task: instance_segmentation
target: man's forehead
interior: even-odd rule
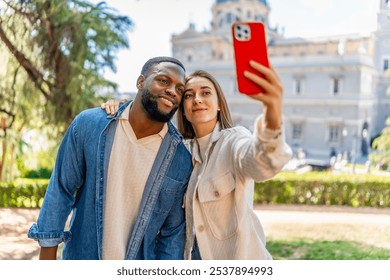
[[[180,66],[174,63],[168,62],[162,62],[155,65],[154,66],[151,72],[151,73],[155,73],[168,72],[171,70],[177,70],[179,69],[183,74],[184,76],[184,69]]]

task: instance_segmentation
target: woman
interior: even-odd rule
[[[264,181],[271,178],[279,172],[291,157],[291,150],[284,141],[281,131],[282,115],[282,98],[283,90],[281,82],[273,69],[265,67],[251,60],[250,64],[259,74],[248,72],[243,73],[246,77],[263,88],[265,92],[249,96],[263,103],[264,114],[255,121],[255,130],[253,134],[243,127],[233,127],[225,97],[218,83],[211,75],[204,71],[197,71],[187,77],[182,101],[178,111],[178,128],[188,142],[188,146],[192,154],[194,168],[189,183],[185,200],[187,232],[185,259],[272,259],[266,248],[263,228],[253,209],[254,182]]]

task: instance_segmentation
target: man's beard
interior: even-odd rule
[[[142,95],[141,102],[148,114],[151,119],[158,122],[163,122],[165,123],[171,120],[175,113],[177,109],[177,107],[173,109],[172,110],[171,112],[167,113],[161,112],[158,108],[157,100],[153,99],[152,95],[148,89],[143,89],[142,91]]]

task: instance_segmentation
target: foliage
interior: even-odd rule
[[[24,175],[25,178],[42,178],[49,179],[51,175],[52,171],[52,169],[42,168],[42,167],[35,170],[28,170]]]
[[[386,126],[382,131],[380,136],[373,141],[373,145],[372,145],[374,150],[370,155],[370,159],[373,163],[387,166],[387,168],[390,164],[390,118],[388,118],[386,122]]]
[[[75,115],[84,109],[100,105],[103,94],[110,95],[116,88],[116,84],[102,77],[106,69],[115,71],[115,56],[119,49],[128,47],[127,32],[133,24],[128,17],[122,16],[103,2],[95,5],[83,0],[18,0],[12,1],[0,0],[0,181],[14,178],[14,167],[18,156],[23,156],[18,147],[24,143],[23,136],[27,130],[40,129],[40,133],[52,139],[59,139]]]
[[[30,208],[34,208],[41,207],[43,200],[44,195],[48,184],[48,180],[41,179],[29,180],[23,179],[25,180],[17,180],[11,183],[4,183],[0,182],[0,207],[7,207]]]
[[[290,172],[282,172],[273,179],[262,183],[255,183],[255,203],[278,204],[332,205],[344,205],[356,207],[390,207],[390,176],[360,175],[344,174],[346,175],[332,175],[331,173],[319,172],[315,172],[304,174],[297,174]],[[0,183],[1,196],[0,207],[36,207],[41,205],[38,202],[42,201],[49,180],[31,180],[19,180],[9,183]]]
[[[316,240],[310,241],[312,240],[272,240],[267,242],[267,247],[274,259],[279,260],[290,260],[294,259],[305,260],[385,260],[390,258],[390,250],[361,244],[360,243],[341,240],[337,241]]]
[[[291,172],[284,172],[279,174],[271,180],[255,184],[255,202],[271,204],[295,204],[318,205],[346,205],[356,207],[390,207],[390,176],[378,176],[367,174],[343,174],[337,175],[325,172],[314,172],[303,174],[298,174]]]
[[[54,144],[45,150],[40,150],[34,151],[25,147],[24,151],[18,156],[16,160],[17,167],[20,173],[20,177],[25,178],[50,178],[55,163],[55,159],[58,147]]]
[[[102,76],[105,67],[115,71],[115,54],[120,48],[128,47],[126,33],[132,24],[128,17],[118,15],[103,2],[96,5],[80,0],[56,0],[52,1],[42,0],[19,0],[17,1],[3,1],[5,7],[0,10],[0,37],[12,56],[25,71],[47,105],[46,111],[47,117],[46,121],[50,123],[68,124],[78,112],[88,107],[94,106],[98,97],[97,92],[103,88],[108,87],[115,88],[115,84],[111,83]],[[24,50],[21,46],[27,46]]]

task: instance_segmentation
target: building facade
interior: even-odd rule
[[[333,153],[347,153],[355,159],[363,159],[367,156],[371,139],[379,134],[384,127],[386,118],[390,116],[390,96],[386,93],[390,83],[390,78],[386,74],[390,61],[390,0],[381,0],[378,15],[378,27],[375,33],[367,35],[354,34],[316,38],[286,38],[277,30],[270,27],[267,21],[270,11],[269,0],[216,0],[212,9],[213,17],[210,29],[199,33],[192,24],[181,33],[172,36],[172,55],[185,63],[188,73],[200,69],[206,70],[216,77],[225,92],[233,118],[234,123],[252,129],[254,118],[263,111],[260,104],[242,95],[237,91],[231,33],[231,24],[235,21],[262,21],[267,28],[268,53],[271,63],[278,73],[284,85],[284,123],[286,131],[286,139],[295,152],[303,150],[308,158],[326,159]]]

